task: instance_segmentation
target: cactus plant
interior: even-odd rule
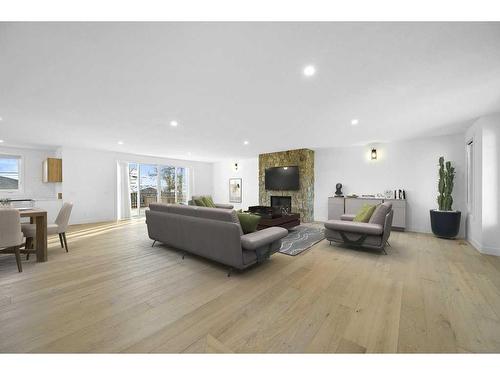
[[[452,166],[450,161],[445,162],[442,156],[439,159],[439,173],[438,190],[439,194],[437,198],[439,210],[444,211],[452,211],[453,198],[452,197],[453,186],[453,182],[455,174],[455,168]]]

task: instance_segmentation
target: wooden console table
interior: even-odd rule
[[[47,255],[47,211],[34,208],[31,209],[19,210],[21,217],[30,217],[30,222],[36,224],[36,239],[34,239],[36,252],[36,262],[45,262],[48,260]]]

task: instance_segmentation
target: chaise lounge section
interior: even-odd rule
[[[393,214],[392,205],[389,201],[377,206],[368,223],[353,221],[355,215],[342,215],[340,220],[329,220],[324,223],[325,229],[325,236],[327,240],[353,246],[374,248],[385,252],[385,246],[390,235],[392,224]]]
[[[170,204],[152,203],[146,213],[146,221],[149,238],[169,246],[210,259],[228,266],[240,270],[245,269],[268,258],[281,248],[281,239],[289,234],[285,228],[273,227],[244,235],[236,211],[229,209],[213,208]]]

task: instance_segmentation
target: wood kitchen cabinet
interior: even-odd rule
[[[62,182],[62,159],[54,158],[47,158],[43,163],[43,182]]]

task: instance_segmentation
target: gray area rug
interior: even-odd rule
[[[299,254],[325,238],[324,232],[324,228],[319,226],[310,226],[300,225],[288,231],[290,232],[286,237],[282,239],[282,244],[279,252],[287,255],[294,256]]]

